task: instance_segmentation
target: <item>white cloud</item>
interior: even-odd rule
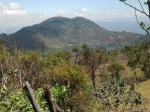
[[[21,8],[20,4],[11,2],[12,3],[6,4],[4,4],[0,2],[0,16],[14,15],[25,15],[28,13],[26,11]]]
[[[20,10],[6,10],[2,11],[2,14],[7,15],[26,15],[27,14],[26,11]]]
[[[18,10],[22,8],[21,7],[18,3],[12,3],[12,1],[9,5],[10,9]]]
[[[21,4],[16,3],[12,3],[12,2],[8,4],[4,4],[0,2],[0,33],[12,33],[18,30],[23,27],[31,25],[36,24],[48,18],[50,16],[48,15],[44,15],[36,13],[32,14],[33,13],[28,13],[19,5]]]
[[[0,33],[12,33],[17,31],[18,30],[23,27],[28,26],[39,23],[45,20],[47,20],[45,19],[52,17],[49,15],[44,15],[37,13],[29,13],[26,15],[21,16],[23,15],[6,15],[2,17],[1,15],[0,18]]]
[[[16,31],[23,27],[28,26],[39,23],[51,17],[58,16],[60,16],[72,18],[78,16],[84,17],[88,19],[90,19],[94,21],[136,21],[134,11],[132,12],[118,12],[114,10],[113,11],[111,10],[106,10],[106,8],[99,11],[97,12],[92,12],[85,8],[73,10],[71,11],[60,10],[57,12],[56,12],[49,14],[46,15],[37,13],[31,13],[27,12],[22,8],[20,4],[16,3],[12,3],[14,2],[8,4],[4,4],[0,2],[0,33],[11,33]],[[145,16],[139,13],[137,13],[139,19],[143,19]],[[108,9],[108,6],[107,8]]]
[[[83,13],[88,13],[89,12],[88,9],[84,8],[83,7],[80,11]]]
[[[5,5],[0,2],[0,10],[5,9],[7,7]]]

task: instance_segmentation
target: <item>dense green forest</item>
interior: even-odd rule
[[[73,46],[71,51],[64,50],[50,51],[41,52],[37,51],[21,50],[14,49],[13,51],[6,47],[2,45],[0,47],[0,85],[1,89],[0,96],[0,111],[7,112],[24,112],[35,111],[31,104],[23,87],[26,81],[28,81],[34,91],[36,98],[40,106],[44,112],[49,112],[49,108],[45,100],[44,95],[44,86],[48,86],[55,99],[56,102],[60,109],[66,112],[86,112],[115,111],[113,112],[122,111],[149,111],[150,107],[148,107],[150,103],[149,98],[149,94],[150,92],[148,88],[150,82],[149,77],[150,79],[150,42],[145,42],[128,46],[123,48],[111,50],[107,50],[102,47],[98,47],[94,49],[91,48],[84,43],[81,47],[77,46]]]

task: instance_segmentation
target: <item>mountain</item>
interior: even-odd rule
[[[46,49],[55,48],[59,48],[64,47],[71,46],[75,44],[77,45],[81,45],[85,43],[89,45],[108,46],[111,45],[122,46],[132,44],[130,43],[137,41],[145,35],[140,35],[140,34],[125,32],[119,32],[109,31],[101,27],[92,21],[82,17],[71,18],[59,17],[54,17],[46,20],[38,24],[36,24],[32,26],[25,27],[15,33],[9,35],[3,34],[0,35],[0,39],[4,40],[6,43],[10,43],[10,45],[15,44],[18,48],[35,49],[41,49],[48,48]]]

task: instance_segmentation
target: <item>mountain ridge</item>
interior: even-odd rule
[[[24,27],[18,31],[12,34],[6,36],[0,34],[0,38],[3,39],[9,43],[14,43],[20,48],[21,46],[28,49],[44,49],[44,48],[48,49],[53,48],[57,48],[69,46],[76,44],[77,45],[82,45],[84,42],[88,45],[97,45],[101,46],[110,45],[118,45],[122,46],[131,44],[132,42],[140,40],[140,38],[144,37],[144,35],[136,34],[137,33],[121,32],[109,31],[101,27],[94,22],[85,18],[81,17],[70,18],[62,17],[52,17],[38,24],[37,24],[30,26]]]

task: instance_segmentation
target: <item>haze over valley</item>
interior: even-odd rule
[[[143,40],[144,36],[140,34],[122,31],[122,32],[111,31],[107,30],[100,26],[99,26],[94,22],[88,19],[81,17],[70,18],[62,17],[52,17],[38,24],[37,24],[30,26],[25,27],[21,29],[14,33],[8,35],[6,34],[2,34],[1,33],[0,38],[2,38],[5,43],[10,43],[10,45],[14,44],[15,43],[18,47],[23,47],[29,49],[40,49],[44,48],[48,49],[55,48],[67,47],[75,45],[79,45],[80,46],[83,44],[108,47],[109,46],[113,47],[117,46],[119,47],[129,45],[134,42]]]

